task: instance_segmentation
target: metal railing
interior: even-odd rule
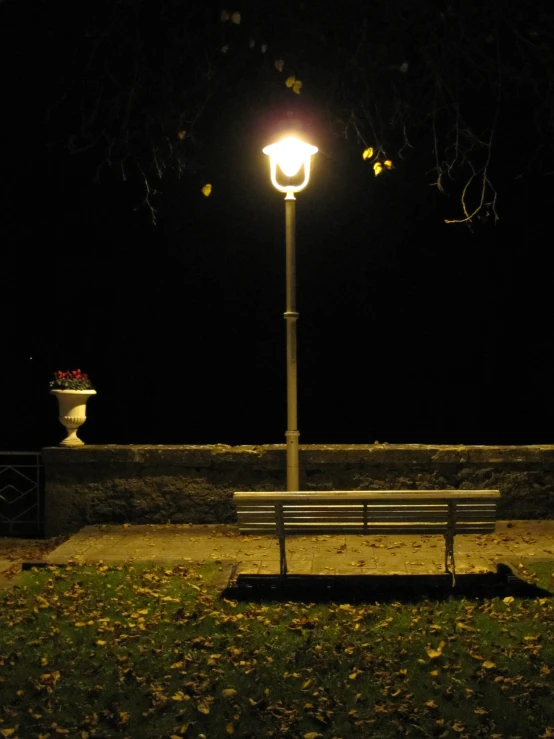
[[[9,452],[0,452],[0,536],[16,536],[33,538],[43,535],[44,468],[41,462],[41,452]]]

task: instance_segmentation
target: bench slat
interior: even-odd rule
[[[425,510],[413,511],[392,510],[384,512],[368,512],[365,516],[363,510],[358,511],[354,510],[336,511],[315,511],[304,510],[300,511],[284,511],[283,515],[285,519],[308,518],[315,521],[321,518],[335,517],[336,518],[354,518],[362,520],[366,518],[369,520],[387,520],[391,518],[410,519],[416,518],[434,520],[448,520],[448,511],[429,511]],[[268,512],[254,513],[256,512],[239,512],[239,520],[251,518],[258,518],[263,517],[269,520],[275,519],[275,515]],[[462,519],[469,517],[481,516],[485,518],[490,518],[494,516],[494,512],[481,512],[462,513],[460,517]]]
[[[391,532],[398,534],[406,533],[439,532],[446,531],[448,527],[446,522],[429,523],[425,522],[415,522],[407,524],[403,522],[392,522],[387,524],[379,523],[368,524],[366,531],[369,535],[374,533]],[[285,523],[286,532],[296,531],[300,529],[306,530],[311,532],[319,530],[327,530],[332,527],[347,529],[359,528],[362,532],[365,528],[361,522],[346,522],[338,523],[333,521],[318,523],[317,525],[299,521]],[[493,531],[495,527],[495,522],[485,522],[477,521],[455,526],[454,531],[458,533],[473,533],[479,531]],[[275,530],[276,526],[275,522],[250,522],[241,527],[241,531],[252,530],[264,531],[269,530]]]
[[[397,529],[390,527],[371,527],[366,531],[361,524],[345,525],[330,524],[315,528],[307,526],[286,527],[286,536],[305,535],[329,535],[333,534],[374,536],[385,535],[441,535],[447,533],[447,525],[439,525],[435,527],[423,526],[413,526]],[[276,526],[263,528],[257,527],[247,527],[242,530],[242,534],[272,534],[276,533]],[[461,534],[480,534],[491,533],[495,530],[493,526],[481,527],[473,526],[456,533]]]
[[[448,499],[453,500],[477,498],[481,500],[496,500],[500,498],[500,492],[496,490],[421,490],[417,491],[411,490],[389,491],[385,490],[375,491],[334,491],[294,492],[234,492],[234,498],[237,503],[249,501],[256,503],[264,503],[268,501],[301,503],[302,502],[315,502],[318,498],[323,501],[338,500],[342,497],[347,497],[349,502],[353,500],[364,501],[381,499],[385,501],[398,500],[425,500]]]
[[[433,503],[423,502],[419,504],[399,504],[379,505],[365,504],[366,510],[378,512],[380,511],[395,510],[418,511],[424,510],[435,511],[448,511],[448,505],[438,505]],[[322,504],[304,505],[296,505],[283,504],[283,511],[304,511],[315,512],[325,510],[339,511],[344,510],[364,510],[364,503],[352,503],[347,505]],[[459,511],[496,511],[496,503],[468,504],[462,504],[458,503],[455,508]],[[249,512],[254,511],[274,512],[276,505],[263,506],[241,505],[237,505],[237,511]]]
[[[448,524],[447,519],[443,518],[431,519],[423,517],[415,517],[408,519],[402,517],[382,519],[367,520],[367,526],[370,527],[378,525],[396,525],[405,524],[406,526],[416,523],[422,525],[427,524],[431,525]],[[311,520],[307,517],[289,518],[284,518],[284,525],[288,526],[301,524],[310,525],[315,528],[319,525],[323,525],[330,522],[337,522],[337,524],[348,523],[355,523],[364,524],[364,519],[359,517],[334,517],[330,516],[325,518],[320,518],[316,520]],[[479,523],[486,524],[494,524],[494,518],[486,519],[482,517],[475,517],[475,518],[456,521],[454,525],[458,527],[468,526]],[[253,525],[265,523],[272,523],[274,519],[268,518],[250,518],[240,520],[240,526]]]

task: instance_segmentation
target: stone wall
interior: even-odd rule
[[[233,447],[224,445],[180,446],[106,445],[75,448],[51,447],[42,450],[46,476],[46,536],[73,532],[88,524],[128,522],[133,523],[231,523],[237,520],[231,496],[235,490],[286,490],[286,454],[284,445],[243,446]],[[354,445],[300,445],[300,486],[302,490],[457,489],[499,489],[502,495],[497,516],[501,519],[533,519],[554,518],[554,445],[520,446],[443,446],[382,444],[370,446]]]

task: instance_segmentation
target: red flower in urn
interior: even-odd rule
[[[75,370],[57,371],[53,373],[54,380],[50,381],[50,388],[56,390],[88,390],[93,389],[93,385],[88,377],[87,373],[82,373],[80,369]]]

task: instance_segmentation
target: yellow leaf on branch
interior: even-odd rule
[[[303,84],[300,80],[296,80],[292,86],[292,89],[295,94],[299,94]]]
[[[381,162],[375,162],[373,166],[374,171],[375,175],[376,176],[380,175],[383,171],[383,166]]]
[[[288,88],[292,88],[296,81],[296,78],[293,76],[289,76],[286,80],[285,83]]]
[[[212,186],[211,184],[207,184],[202,187],[201,191],[202,193],[205,197],[209,197],[212,191]]]
[[[362,156],[365,162],[366,159],[373,157],[374,151],[373,147],[368,147],[363,151]]]

